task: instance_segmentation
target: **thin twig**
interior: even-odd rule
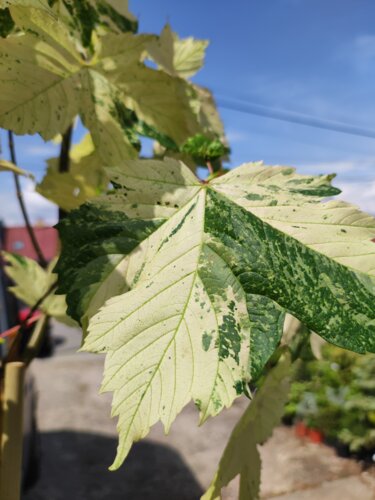
[[[43,295],[34,305],[30,310],[28,314],[21,324],[20,325],[20,329],[24,328],[27,324],[28,320],[31,318],[34,313],[46,299],[50,295],[57,289],[57,281],[55,281],[48,289]]]
[[[210,175],[212,175],[214,173],[214,169],[212,164],[210,160],[207,160],[206,163],[206,165],[208,169]]]
[[[13,173],[15,184],[16,189],[16,193],[19,203],[27,231],[29,235],[33,247],[38,257],[40,263],[44,268],[48,264],[46,259],[37,240],[35,233],[30,221],[24,200],[20,183],[19,174]],[[15,165],[17,164],[16,157],[13,135],[12,131],[8,131],[8,141],[11,160]]]
[[[23,355],[23,362],[28,366],[31,362],[39,353],[45,337],[46,328],[48,321],[48,316],[43,314],[38,320],[34,328],[31,336],[28,342]]]
[[[69,172],[70,164],[70,151],[72,139],[73,125],[71,125],[63,135],[62,140],[60,152],[58,169],[59,173],[65,173]],[[66,211],[60,208],[59,209],[59,220],[63,219],[66,215]]]
[[[27,325],[29,320],[35,312],[46,299],[51,294],[56,290],[57,286],[57,282],[54,282],[38,301],[31,307],[29,313],[20,325],[15,338],[11,346],[6,358],[6,362],[16,361],[20,360],[20,356],[22,348],[23,343],[22,342],[25,330],[27,330]]]

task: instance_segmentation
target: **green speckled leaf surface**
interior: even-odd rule
[[[13,5],[10,10],[16,26],[24,31],[0,40],[0,82],[2,90],[0,97],[0,126],[20,134],[40,133],[44,139],[49,140],[59,133],[65,132],[76,116],[80,115],[85,125],[90,131],[97,151],[106,165],[116,165],[129,158],[134,158],[139,154],[122,124],[120,109],[124,107],[136,113],[137,117],[178,143],[182,143],[191,135],[201,130],[197,116],[190,103],[190,87],[184,80],[147,67],[140,61],[148,43],[154,39],[154,35],[136,35],[132,33],[108,34],[101,37],[96,35],[92,49],[86,49],[65,23],[55,17],[54,13],[40,9]]]
[[[0,0],[0,9],[8,8],[14,6],[18,6],[35,8],[39,8],[43,9],[48,10],[48,4],[46,0]]]
[[[179,161],[140,161],[135,160],[108,171],[115,187],[108,195],[84,205],[58,226],[64,247],[57,268],[60,278],[60,291],[67,294],[69,312],[86,327],[83,350],[107,353],[103,389],[113,392],[113,415],[117,416],[120,441],[114,469],[121,464],[133,442],[145,436],[153,424],[161,420],[167,430],[178,413],[192,398],[199,407],[201,422],[231,405],[234,399],[246,390],[248,381],[258,377],[280,340],[286,310],[328,341],[358,352],[375,351],[375,286],[371,265],[360,257],[368,252],[370,261],[375,258],[375,248],[370,240],[375,237],[375,220],[348,204],[323,200],[340,192],[331,185],[331,176],[312,177],[299,175],[289,167],[268,167],[258,163],[244,165],[208,183],[202,183]]]

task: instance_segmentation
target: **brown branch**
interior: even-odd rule
[[[21,324],[20,325],[20,329],[24,328],[27,324],[28,320],[31,318],[34,313],[48,297],[51,294],[57,289],[57,281],[55,281],[48,289],[43,295],[34,305],[30,310],[28,314]]]
[[[57,283],[55,281],[49,288],[31,308],[28,314],[25,318],[20,325],[15,338],[10,348],[5,361],[6,363],[21,360],[20,356],[22,352],[24,345],[24,334],[27,329],[29,319],[31,318],[34,313],[46,299],[49,295],[55,291],[57,287]]]
[[[23,355],[23,362],[28,366],[35,357],[39,354],[45,335],[47,325],[49,317],[43,314],[38,320],[34,327],[32,334],[25,348]]]
[[[210,175],[212,175],[214,173],[214,169],[212,164],[210,160],[207,160],[206,163],[206,165],[208,169]]]
[[[20,183],[19,175],[17,173],[13,173],[15,184],[16,189],[16,193],[25,224],[27,231],[31,241],[33,247],[38,257],[39,262],[43,267],[47,267],[47,261],[43,254],[30,221],[24,200]],[[15,165],[17,164],[16,157],[13,135],[12,131],[8,131],[8,141],[11,160]]]
[[[63,135],[62,140],[59,159],[58,169],[59,173],[65,173],[69,172],[70,164],[70,151],[72,139],[73,125],[71,125]],[[59,208],[59,220],[63,219],[67,214],[65,210]]]

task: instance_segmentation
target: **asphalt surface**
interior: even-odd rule
[[[145,440],[135,444],[123,467],[118,471],[109,473],[108,468],[114,457],[117,444],[115,421],[110,418],[110,394],[98,395],[104,360],[102,356],[76,352],[80,342],[80,332],[55,324],[54,336],[58,344],[54,357],[43,360],[36,360],[32,367],[39,393],[38,416],[42,450],[42,465],[40,481],[23,496],[24,500],[197,500],[208,486],[214,473],[229,434],[247,405],[247,400],[238,400],[231,409],[197,428],[197,411],[193,405],[188,405],[174,423],[169,436],[165,436],[160,425],[156,425]],[[337,457],[332,448],[303,441],[296,437],[292,428],[278,427],[270,441],[260,448],[263,460],[261,497],[283,500],[375,500],[375,471],[364,471],[358,462]],[[224,492],[223,500],[237,499],[237,484],[235,480]]]

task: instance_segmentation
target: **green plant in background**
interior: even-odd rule
[[[375,352],[375,248],[371,240],[375,237],[375,220],[342,201],[324,201],[340,192],[331,183],[333,176],[302,176],[289,167],[271,167],[252,162],[225,173],[222,162],[229,152],[223,127],[211,93],[187,80],[202,66],[207,41],[179,38],[167,25],[160,36],[136,34],[137,24],[124,2],[98,0],[81,2],[32,0],[0,1],[0,6],[11,21],[0,42],[0,126],[16,133],[38,133],[48,141],[61,133],[61,153],[59,159],[51,159],[38,191],[70,212],[58,225],[63,249],[55,270],[58,275],[58,293],[66,295],[67,313],[83,327],[83,351],[107,353],[102,390],[114,392],[112,414],[118,417],[119,447],[112,469],[120,467],[134,442],[146,436],[151,426],[160,420],[167,431],[182,408],[193,399],[204,423],[243,394],[253,400],[232,435],[206,499],[216,498],[224,484],[241,474],[241,499],[258,498],[260,465],[257,447],[268,437],[281,417],[283,404],[287,386],[289,359],[288,348],[279,349],[286,311],[329,342],[360,353]],[[91,134],[71,149],[72,122],[78,115]],[[8,273],[14,277],[19,295],[28,281],[18,271],[21,263],[8,256]],[[154,139],[157,159],[139,159],[142,135]],[[197,165],[206,165],[210,176],[202,182],[194,173]],[[23,266],[43,275],[44,280],[54,279],[50,268],[47,274],[24,261]],[[259,389],[253,396],[248,386],[258,380]],[[46,314],[53,314],[45,296],[42,302]],[[331,399],[347,397],[333,388]],[[265,368],[270,361],[277,366],[267,374]],[[54,287],[49,298],[54,304],[57,296]],[[16,164],[10,132],[10,151]]]
[[[372,353],[363,356],[329,345],[325,345],[322,350],[322,359],[314,359],[311,353],[310,359],[306,359],[295,366],[289,402],[286,406],[286,416],[293,419],[302,420],[310,427],[318,429],[329,439],[343,443],[348,446],[351,452],[362,452],[375,450],[375,357]]]
[[[188,139],[182,146],[181,151],[191,156],[198,166],[205,166],[216,162],[230,153],[229,148],[222,143],[219,139],[212,140],[202,134],[197,134],[197,135]],[[215,169],[219,170],[221,166],[219,161]],[[211,167],[211,173],[213,173],[215,167]]]

